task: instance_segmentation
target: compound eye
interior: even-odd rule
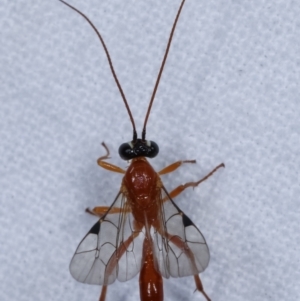
[[[148,149],[148,153],[146,157],[152,158],[156,157],[157,153],[158,155],[159,149],[159,148],[157,144],[153,141],[148,141],[146,142],[150,144]]]
[[[135,157],[134,156],[132,144],[132,142],[126,142],[128,143],[123,143],[119,148],[119,154],[122,159],[126,160],[130,160]]]
[[[132,141],[127,143],[123,143],[119,148],[119,154],[122,159],[126,160],[130,160],[137,157],[144,157],[153,158],[157,155],[159,151],[159,146],[155,143],[156,142],[139,139],[138,139],[134,142]]]

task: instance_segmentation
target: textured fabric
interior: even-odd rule
[[[185,191],[174,200],[199,228],[205,237],[211,252],[210,264],[201,277],[206,291],[213,301],[231,301],[300,300],[300,226],[299,185],[300,113],[300,48],[300,1],[210,1],[186,0],[148,123],[147,138],[156,141],[160,148],[159,156],[151,161],[156,170],[180,159],[196,159],[198,164],[188,164],[163,179],[168,191],[182,183],[200,179],[222,161],[227,165],[199,187]],[[121,143],[131,140],[132,131],[129,119],[112,76],[103,50],[94,32],[83,18],[58,1],[16,1],[2,0],[0,8],[0,207],[0,301],[98,300],[101,287],[77,283],[70,275],[68,266],[77,245],[97,219],[83,212],[85,208],[100,205],[109,206],[118,192],[122,176],[100,169],[95,162],[105,152],[100,143],[105,140],[111,151],[111,162],[124,168],[128,164],[120,159],[117,152]],[[75,0],[71,3],[87,14],[101,31],[109,49],[114,65],[136,121],[139,135],[174,18],[180,1],[117,1]],[[165,300],[205,300],[200,293],[194,293],[193,277],[164,280]],[[107,300],[139,300],[138,277],[124,283],[116,282],[108,288]]]

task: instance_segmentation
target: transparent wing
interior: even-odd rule
[[[153,235],[154,245],[154,251],[157,262],[157,269],[159,270],[163,277],[168,278],[169,276],[176,277],[180,277],[199,274],[201,272],[208,266],[210,256],[208,247],[206,243],[205,239],[199,230],[194,224],[179,208],[170,197],[164,187],[162,187],[161,200],[161,207],[159,220],[159,224],[155,227]]]
[[[136,229],[133,227],[134,221],[128,202],[120,191],[115,200],[107,212],[90,230],[80,243],[70,263],[70,273],[77,281],[90,284],[106,285],[112,283],[117,279],[121,281],[125,281],[130,279],[136,275],[140,270],[142,257],[142,249],[144,234],[141,229]],[[109,213],[116,208],[120,208],[119,213]]]

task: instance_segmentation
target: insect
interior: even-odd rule
[[[147,122],[168,54],[175,28],[185,0],[182,1],[176,16],[146,115],[141,138],[138,138],[134,121],[127,101],[114,69],[108,50],[100,33],[86,15],[64,1],[59,0],[82,16],[91,26],[97,34],[106,54],[112,74],[117,85],[128,113],[133,129],[133,140],[122,144],[119,149],[119,153],[122,159],[130,161],[130,164],[126,170],[107,162],[110,153],[106,145],[102,143],[107,153],[98,159],[98,163],[101,167],[110,171],[120,173],[124,175],[119,192],[110,207],[97,207],[85,210],[100,218],[83,239],[76,250],[70,264],[71,275],[79,282],[102,285],[102,289],[99,301],[104,301],[106,297],[107,286],[116,280],[125,281],[130,279],[140,272],[139,284],[141,301],[163,301],[163,278],[188,276],[192,275],[196,285],[196,289],[201,292],[207,301],[211,300],[205,292],[199,276],[200,272],[204,271],[209,262],[209,251],[204,237],[194,224],[179,208],[172,200],[188,187],[195,187],[212,175],[219,168],[224,167],[223,163],[219,165],[203,178],[195,182],[191,182],[179,186],[170,192],[166,190],[159,176],[172,172],[184,163],[195,163],[195,160],[177,161],[156,173],[146,158],[154,158],[159,152],[158,146],[155,142],[146,140],[146,128]]]

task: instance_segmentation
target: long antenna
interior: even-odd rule
[[[137,141],[137,134],[134,120],[127,101],[124,93],[118,79],[113,66],[108,50],[104,41],[100,33],[95,26],[87,16],[77,9],[66,2],[62,0],[58,0],[78,13],[79,14],[88,22],[96,33],[103,47],[107,57],[112,74],[117,85],[121,95],[123,99],[123,101],[128,112],[133,128],[133,141]]]
[[[169,51],[172,40],[177,23],[178,20],[183,6],[185,2],[185,0],[183,0],[179,8],[174,22],[172,28],[169,38],[167,46],[165,53],[159,72],[154,88],[145,118],[142,134],[142,140],[145,140],[146,136],[146,127],[148,119],[157,90],[161,77],[166,61]]]

